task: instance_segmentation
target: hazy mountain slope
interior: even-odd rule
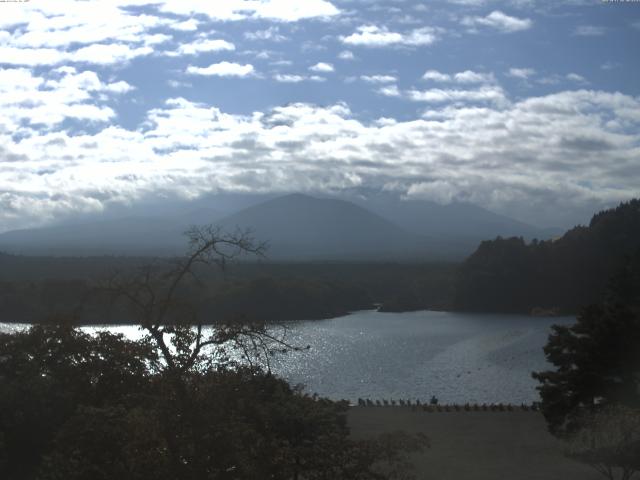
[[[315,260],[326,259],[355,260],[459,260],[472,253],[482,239],[516,235],[528,238],[535,236],[536,228],[471,205],[457,204],[445,206],[423,201],[403,201],[390,194],[380,194],[356,203],[342,199],[313,198],[299,193],[276,198],[219,196],[208,197],[209,203],[195,202],[192,209],[178,214],[174,208],[169,215],[147,215],[7,232],[0,235],[0,249],[13,253],[48,255],[86,255],[115,254],[138,255],[172,255],[184,252],[185,242],[182,232],[191,224],[221,223],[227,230],[239,227],[253,229],[258,240],[268,240],[271,244],[269,258],[276,259]],[[224,211],[234,213],[223,218]]]
[[[320,199],[298,194],[293,194],[277,198],[246,209],[222,220],[221,224],[228,229],[238,228],[252,228],[255,238],[268,241],[270,245],[269,258],[312,259],[405,259],[420,256],[451,255],[454,248],[424,237],[408,232],[386,219],[350,202],[334,199]]]
[[[297,193],[257,203],[219,221],[217,211],[202,207],[178,216],[140,216],[12,231],[0,235],[0,251],[34,255],[99,255],[106,254],[129,255],[171,255],[183,253],[185,246],[184,230],[194,224],[218,223],[230,231],[239,227],[252,229],[257,240],[270,242],[269,259],[321,260],[329,259],[354,260],[461,259],[474,248],[469,244],[459,245],[450,241],[442,242],[406,231],[388,220],[350,202],[333,199],[319,199]]]
[[[553,229],[541,229],[503,215],[497,214],[475,205],[467,203],[455,203],[444,205],[433,202],[421,200],[403,200],[392,194],[377,193],[367,195],[359,200],[354,200],[360,205],[365,205],[372,211],[386,218],[391,219],[397,224],[407,230],[423,235],[427,235],[471,241],[478,241],[498,237],[522,236],[527,239],[538,238],[548,238],[557,232]]]
[[[166,218],[158,217],[133,217],[55,226],[33,229],[16,230],[0,234],[0,250],[14,253],[52,255],[94,255],[99,254],[148,255],[170,255],[183,253],[186,243],[183,233],[190,225],[214,222],[219,215],[214,209],[200,209],[175,217]]]

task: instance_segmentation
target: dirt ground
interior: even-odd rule
[[[596,480],[602,478],[594,469],[564,457],[562,444],[547,432],[544,419],[540,413],[519,411],[507,412],[469,412],[431,413],[420,410],[416,411],[406,407],[351,407],[347,418],[354,437],[364,437],[380,433],[400,430],[408,432],[423,432],[429,437],[431,445],[424,453],[414,455],[417,479],[450,480],[498,480],[502,479],[545,480]]]

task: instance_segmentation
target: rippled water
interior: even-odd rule
[[[409,399],[426,399],[435,394],[441,402],[529,402],[538,400],[535,381],[531,378],[531,371],[548,368],[542,349],[547,340],[551,324],[572,324],[573,318],[538,318],[510,315],[484,315],[438,312],[386,313],[366,311],[339,318],[317,322],[300,322],[295,325],[291,336],[299,343],[312,345],[310,352],[277,360],[276,370],[292,382],[305,384],[309,391],[334,398]]]
[[[510,315],[487,315],[440,312],[382,313],[375,311],[364,311],[329,320],[290,323],[289,341],[298,345],[311,345],[310,351],[284,355],[275,359],[273,370],[291,382],[304,384],[307,391],[336,399],[355,400],[360,397],[375,399],[428,399],[435,394],[441,402],[507,402],[516,403],[537,401],[538,397],[530,371],[548,368],[542,349],[547,339],[552,324],[571,324],[573,318],[546,318]],[[132,338],[140,334],[135,327],[108,327]],[[0,330],[6,330],[9,326],[0,324]]]

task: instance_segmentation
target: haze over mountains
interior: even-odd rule
[[[404,200],[393,194],[382,192],[367,192],[365,199],[353,198],[354,202],[386,218],[391,219],[398,225],[410,231],[423,235],[438,236],[475,242],[500,235],[504,237],[521,236],[526,239],[545,238],[561,233],[562,229],[548,228],[539,228],[503,215],[498,214],[469,203],[451,203],[445,205],[423,200]]]
[[[170,255],[183,253],[185,246],[184,232],[190,225],[216,223],[228,230],[250,228],[257,240],[269,242],[268,260],[408,260],[413,259],[438,260],[458,260],[470,254],[481,240],[504,236],[522,236],[526,238],[549,238],[552,233],[469,204],[442,205],[424,201],[403,201],[389,195],[379,195],[368,199],[356,198],[352,201],[332,198],[320,198],[299,194],[278,197],[256,196],[250,200],[243,198],[235,205],[227,200],[216,203],[215,196],[210,203],[213,208],[204,207],[165,215],[155,214],[51,226],[43,228],[10,231],[0,235],[0,250],[11,253],[49,255]]]

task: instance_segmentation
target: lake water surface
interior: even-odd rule
[[[405,313],[383,313],[375,311],[363,311],[330,320],[293,322],[286,338],[295,345],[310,345],[310,350],[277,357],[274,361],[273,370],[294,384],[304,384],[307,391],[336,399],[348,399],[354,401],[358,398],[427,400],[434,394],[442,403],[491,402],[516,403],[537,401],[536,381],[531,378],[531,372],[548,368],[542,349],[546,342],[552,324],[569,324],[575,321],[570,317],[555,318],[522,316],[518,315],[470,314],[425,311]],[[136,327],[107,327],[133,338],[140,335]],[[0,331],[15,328],[0,323]]]

